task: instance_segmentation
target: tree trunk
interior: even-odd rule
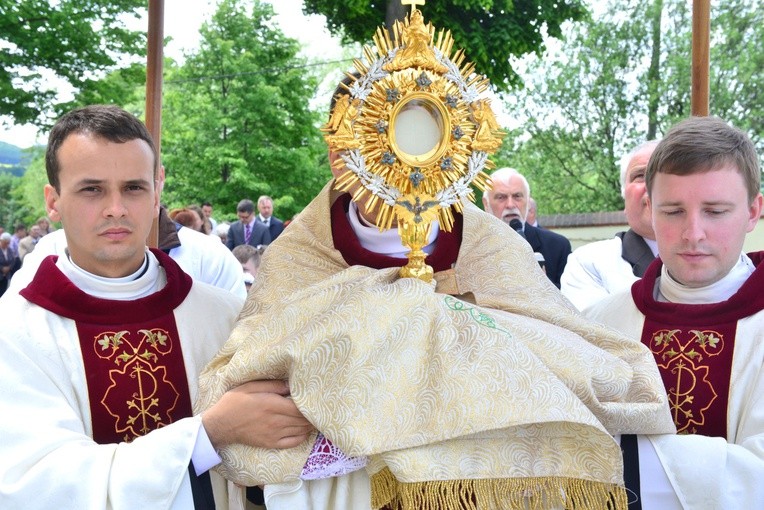
[[[404,20],[408,10],[402,5],[400,0],[387,0],[386,18],[385,21],[386,27],[392,39],[393,36],[393,25],[396,20]]]
[[[656,138],[658,125],[658,109],[660,101],[660,64],[661,42],[661,24],[663,5],[663,0],[654,0],[651,16],[652,48],[651,61],[647,76],[648,86],[648,126],[646,140],[652,140]]]

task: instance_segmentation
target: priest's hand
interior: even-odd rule
[[[289,448],[300,445],[315,428],[302,415],[292,400],[288,398],[289,390],[287,381],[269,380],[248,382],[225,393],[220,400],[202,414],[202,423],[213,446],[217,449],[235,443],[264,448]]]

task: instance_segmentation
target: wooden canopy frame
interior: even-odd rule
[[[707,116],[709,112],[709,80],[710,58],[710,0],[693,0],[692,58],[691,112],[693,116]]]
[[[162,106],[163,66],[164,18],[164,0],[149,0],[148,15],[148,37],[146,90],[145,123],[154,141],[158,155],[161,156],[161,128]],[[158,224],[155,218],[147,242],[148,246],[156,248],[158,244]],[[161,158],[158,158],[158,163],[157,173],[161,168]]]

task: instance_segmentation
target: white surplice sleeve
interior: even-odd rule
[[[83,363],[74,322],[46,311],[14,293],[0,299],[0,455],[0,508],[32,510],[36,509],[69,508],[81,510],[119,509],[172,509],[193,508],[188,473],[188,468],[201,426],[201,416],[184,418],[128,443],[98,445],[92,439],[91,414]],[[176,311],[176,321],[183,348],[183,354],[192,402],[196,398],[198,375],[226,339],[242,303],[239,299],[226,291],[195,283],[191,293]],[[199,312],[216,305],[216,313],[210,315]]]
[[[569,255],[568,260],[561,278],[561,291],[581,312],[604,298],[621,291],[629,289],[632,283],[638,279],[633,273],[631,265],[621,257],[622,246],[620,238],[616,237],[611,239],[591,243],[577,248]]]

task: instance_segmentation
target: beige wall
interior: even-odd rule
[[[593,226],[562,227],[549,228],[566,237],[570,240],[573,249],[588,243],[600,240],[612,238],[618,232],[626,230],[627,226],[623,225]],[[747,237],[744,246],[745,252],[757,251],[764,250],[764,218],[758,222],[754,230]]]

